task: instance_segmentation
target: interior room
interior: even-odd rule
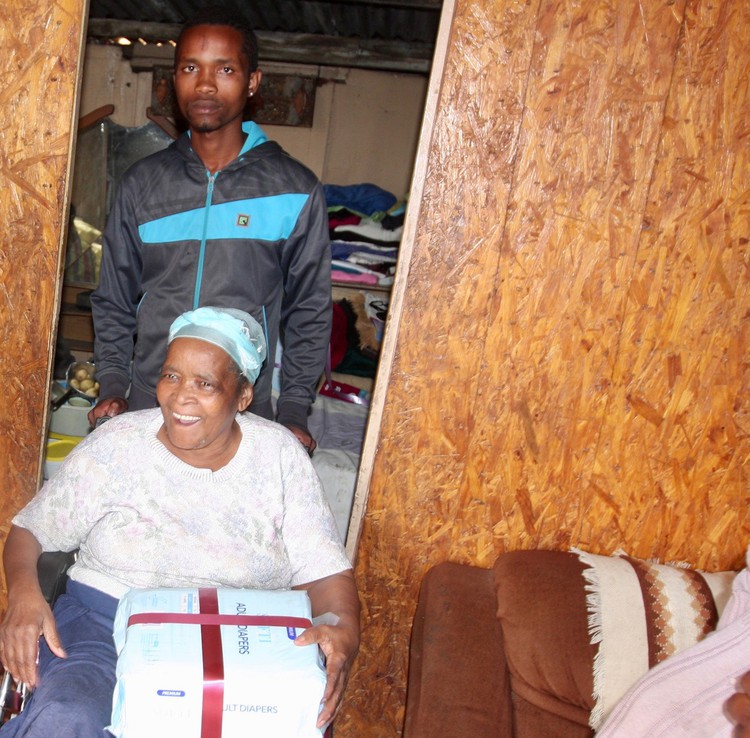
[[[654,579],[678,569],[702,575],[717,615],[726,604],[727,580],[743,567],[748,540],[749,372],[747,340],[750,146],[747,131],[750,9],[741,0],[679,0],[669,3],[566,1],[551,4],[444,0],[426,71],[378,71],[404,82],[423,75],[423,87],[399,92],[410,101],[410,163],[379,170],[382,150],[359,166],[360,147],[341,131],[351,99],[374,92],[370,73],[358,68],[342,75],[355,87],[333,80],[317,87],[313,129],[273,127],[283,144],[333,185],[375,181],[408,203],[369,407],[346,540],[362,606],[362,643],[334,729],[336,737],[468,735],[592,735],[604,709],[592,665],[604,649],[590,631],[586,572],[601,567],[627,568]],[[0,410],[4,535],[15,512],[32,497],[42,479],[57,319],[65,300],[62,279],[77,130],[82,115],[110,103],[122,112],[125,105],[106,91],[83,109],[88,7],[82,0],[37,1],[0,9],[5,106],[0,106],[0,210],[7,228],[0,244],[0,332],[6,391]],[[612,670],[635,681],[652,663],[625,646],[627,667]],[[375,96],[379,108],[392,109],[382,87]],[[150,79],[135,110],[148,108]],[[634,608],[649,615],[638,587]],[[345,151],[341,158],[328,155],[340,143]]]
[[[425,97],[431,54],[440,8],[432,3],[387,6],[376,11],[360,3],[337,6],[333,15],[304,3],[293,16],[276,4],[244,7],[257,30],[262,81],[258,93],[249,102],[244,117],[257,123],[268,136],[315,173],[324,186],[328,205],[332,263],[331,290],[334,306],[334,331],[330,346],[330,360],[320,378],[319,393],[308,423],[318,446],[312,460],[325,486],[343,540],[347,537],[366,422],[394,276]],[[190,6],[159,3],[130,12],[113,3],[93,2],[90,7],[79,97],[78,126],[70,199],[71,227],[68,233],[54,377],[62,389],[67,389],[68,372],[93,359],[94,333],[88,296],[98,283],[103,231],[120,177],[135,160],[171,144],[182,124],[175,106],[171,72],[178,24],[162,22],[166,18],[190,17]],[[52,413],[45,470],[47,475],[89,430],[87,398],[77,392]],[[283,358],[280,348],[275,359],[274,389],[278,392]],[[342,37],[324,35],[335,24]]]

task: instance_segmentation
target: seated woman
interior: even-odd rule
[[[359,603],[352,573],[319,481],[305,450],[285,427],[243,412],[249,405],[265,351],[264,333],[252,317],[240,311],[205,307],[180,316],[170,327],[167,354],[157,389],[160,408],[122,414],[88,436],[15,519],[3,553],[9,605],[0,629],[0,660],[12,676],[35,689],[24,712],[0,729],[0,736],[103,738],[109,723],[115,679],[116,654],[112,640],[113,619],[119,598],[130,588],[211,586],[262,589],[306,589],[314,616],[332,612],[335,625],[315,625],[297,638],[298,645],[318,644],[326,658],[327,681],[318,726],[329,724],[337,711],[359,642]],[[67,593],[58,600],[53,614],[41,594],[35,567],[41,551],[80,549],[77,561],[70,570]]]

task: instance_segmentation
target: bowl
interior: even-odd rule
[[[74,362],[68,368],[66,374],[66,381],[68,386],[73,388],[73,395],[85,398],[91,401],[95,401],[98,397],[99,385],[96,381],[96,370],[95,365],[91,362]]]
[[[86,436],[91,430],[88,420],[88,414],[92,406],[91,399],[77,396],[73,396],[65,403],[51,413],[49,429],[51,433],[56,433],[76,437]]]
[[[51,478],[58,469],[72,449],[76,446],[81,439],[65,438],[48,438],[44,467],[44,479],[47,480]]]

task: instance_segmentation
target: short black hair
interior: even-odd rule
[[[258,46],[256,34],[248,22],[242,17],[238,11],[233,11],[223,4],[210,4],[204,6],[184,24],[177,40],[175,58],[178,57],[180,43],[184,34],[188,29],[198,26],[205,25],[226,26],[232,28],[240,33],[242,37],[242,52],[248,60],[250,73],[256,71],[258,67]]]

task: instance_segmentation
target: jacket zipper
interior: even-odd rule
[[[204,208],[204,218],[196,279],[194,294],[193,309],[200,307],[200,294],[201,290],[206,248],[208,223],[209,214],[213,193],[215,181],[220,171],[212,175],[208,170],[206,171],[208,182],[207,193]],[[266,310],[265,305],[261,305],[262,317],[262,326],[267,346],[270,345],[267,325]]]
[[[204,209],[204,217],[203,228],[200,247],[194,294],[193,309],[197,309],[200,305],[200,297],[205,257],[209,213],[212,200],[215,180],[219,173],[218,170],[214,175],[207,171],[208,185],[206,199]]]

